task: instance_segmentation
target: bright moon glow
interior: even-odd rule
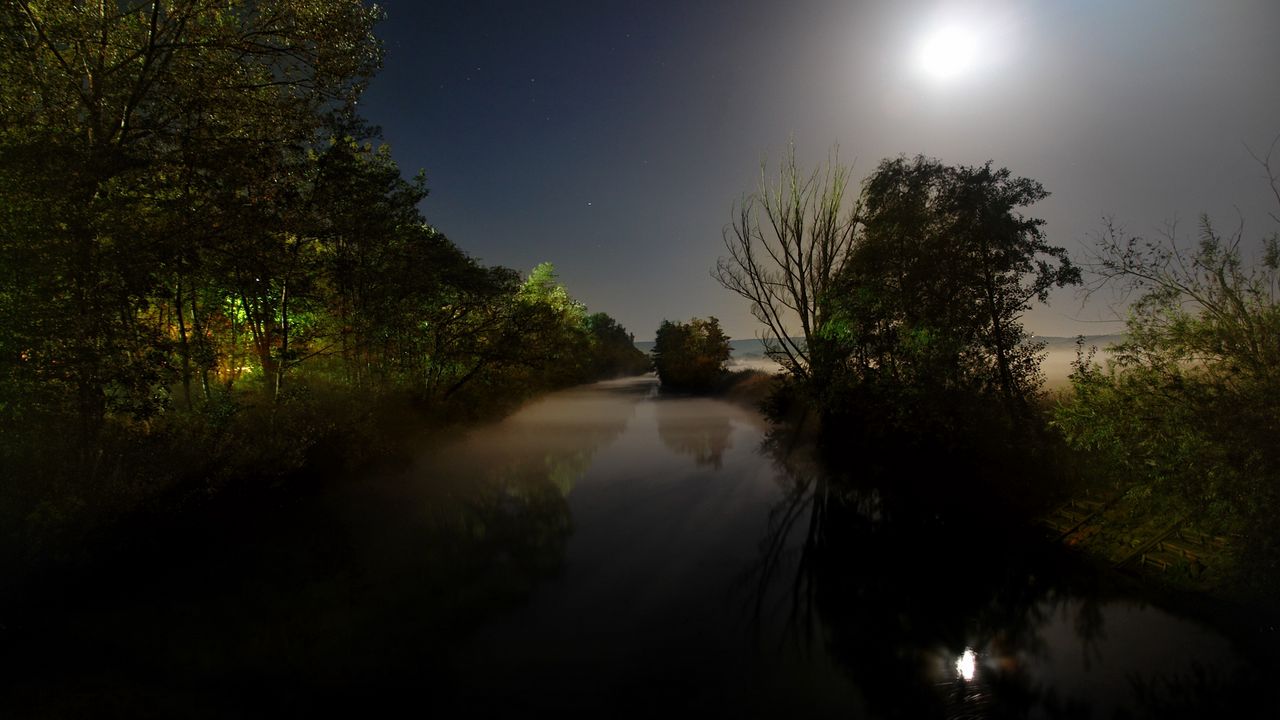
[[[967,648],[962,655],[957,659],[955,667],[960,677],[967,681],[972,680],[975,674],[976,668],[976,653],[971,649]]]
[[[962,76],[972,70],[978,62],[978,40],[974,32],[958,26],[950,26],[937,29],[925,37],[919,46],[917,59],[920,69],[929,76],[938,80],[951,80]]]

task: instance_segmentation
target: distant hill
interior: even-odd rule
[[[763,342],[755,338],[749,339],[730,339],[730,345],[733,358],[764,357],[765,353]],[[655,345],[655,341],[635,341],[634,346],[646,353],[650,353]]]
[[[779,365],[766,357],[763,343],[760,339],[752,338],[748,339],[730,339],[731,356],[728,366],[731,370],[752,369],[773,372],[781,369]],[[637,341],[633,344],[643,352],[650,353],[655,345],[655,341]]]
[[[733,358],[753,358],[765,356],[765,349],[762,341],[756,338],[734,339],[730,340]],[[1123,334],[1085,335],[1085,347],[1096,346],[1101,349],[1120,342],[1126,338]],[[1036,336],[1036,340],[1045,341],[1048,350],[1069,349],[1074,349],[1077,337]],[[654,341],[636,341],[634,346],[646,353],[651,352],[654,346]]]
[[[1045,342],[1047,354],[1040,367],[1045,374],[1047,388],[1061,388],[1068,385],[1068,376],[1072,369],[1071,363],[1076,359],[1076,337],[1038,336],[1034,339]],[[729,369],[749,368],[771,372],[781,369],[778,365],[766,357],[763,342],[758,338],[730,340],[732,352]],[[1106,355],[1107,348],[1125,340],[1124,334],[1085,335],[1085,349],[1096,346],[1100,352],[1096,360],[1101,361]],[[651,352],[655,343],[651,341],[637,341],[634,346],[646,353]]]
[[[1123,334],[1106,334],[1102,335],[1085,335],[1085,347],[1095,346],[1101,349],[1123,342],[1127,337]],[[1066,347],[1074,348],[1077,340],[1076,336],[1067,337],[1049,336],[1036,336],[1035,339],[1046,343],[1047,349],[1051,350]]]

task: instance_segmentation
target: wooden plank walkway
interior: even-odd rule
[[[1174,567],[1185,566],[1195,576],[1203,572],[1212,556],[1223,551],[1228,545],[1227,538],[1187,529],[1180,528],[1160,539],[1151,547],[1141,554],[1140,565],[1153,567],[1166,571]]]
[[[1164,572],[1174,569],[1184,569],[1196,578],[1210,565],[1228,551],[1230,543],[1228,538],[1202,532],[1186,526],[1193,516],[1187,515],[1155,532],[1136,544],[1118,559],[1113,555],[1113,567],[1118,568],[1134,565],[1139,569],[1152,569]],[[1041,519],[1041,523],[1056,541],[1069,545],[1084,544],[1104,531],[1106,514],[1121,501],[1122,495],[1107,499],[1095,498],[1074,498],[1057,507],[1050,513]],[[1122,520],[1116,527],[1126,525]]]
[[[1114,501],[1110,500],[1074,498],[1056,508],[1048,517],[1042,518],[1042,522],[1059,541],[1075,544],[1084,540],[1096,533],[1099,528],[1091,522],[1099,517]]]

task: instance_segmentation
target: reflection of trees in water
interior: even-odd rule
[[[724,452],[732,446],[731,439],[732,426],[729,417],[721,412],[697,412],[693,409],[703,409],[701,403],[692,405],[686,400],[663,399],[654,403],[659,436],[666,447],[675,453],[692,457],[698,466],[711,466],[718,470],[721,466]]]
[[[774,508],[753,577],[755,609],[759,622],[785,617],[786,637],[802,643],[816,638],[860,687],[873,714],[904,717],[1021,717],[1035,709],[1049,717],[1086,717],[1091,710],[1033,677],[1027,661],[1047,657],[1046,628],[1055,615],[1071,614],[1071,626],[1084,645],[1087,659],[1098,660],[1105,631],[1101,595],[1087,573],[1075,574],[1055,565],[1054,555],[1034,536],[1015,529],[960,491],[970,479],[952,468],[935,482],[927,481],[930,462],[903,457],[868,462],[864,476],[836,478],[794,453],[785,464],[791,485],[783,501]],[[981,665],[976,679],[963,683],[957,676],[955,661],[969,647],[978,649]],[[1181,695],[1147,691],[1128,698],[1140,707],[1168,707],[1171,703],[1152,704],[1149,699]],[[1213,708],[1226,693],[1200,694],[1198,708]],[[1178,686],[1206,687],[1193,679]]]
[[[597,451],[621,435],[634,411],[634,402],[594,390],[556,395],[546,406],[515,417],[511,421],[478,431],[450,452],[445,452],[424,470],[425,480],[420,483],[422,516],[431,535],[430,551],[441,549],[462,569],[469,581],[486,572],[502,588],[529,591],[537,580],[558,568],[572,525],[566,497],[590,466]],[[488,582],[479,584],[482,595]],[[448,579],[434,584],[449,586]]]
[[[824,637],[826,649],[861,687],[872,712],[904,717],[948,717],[966,713],[984,716],[994,711],[992,688],[984,682],[959,682],[953,664],[967,647],[976,646],[987,622],[1001,626],[995,636],[1011,653],[1025,649],[1037,606],[1045,591],[1022,583],[993,592],[1007,577],[993,577],[986,562],[975,561],[973,554],[986,551],[963,532],[878,488],[851,486],[817,472],[795,476],[792,491],[771,517],[771,532],[760,563],[758,599],[770,595],[765,583],[786,582],[786,594],[775,595],[787,614],[787,629],[796,638]],[[1022,687],[1003,687],[1001,713],[1026,711],[1033,694],[1022,682]],[[758,613],[769,609],[758,604]]]
[[[1128,678],[1137,700],[1138,712],[1132,716],[1136,719],[1163,720],[1170,718],[1275,718],[1280,706],[1274,698],[1274,690],[1259,696],[1239,692],[1239,678],[1224,674],[1220,669],[1207,667],[1198,662],[1186,673],[1163,674],[1153,678],[1133,677]]]
[[[516,488],[527,478],[548,480],[566,496],[591,465],[596,452],[613,442],[625,429],[635,412],[636,400],[648,392],[652,382],[630,382],[626,383],[605,383],[552,396],[550,400],[528,408],[507,421],[475,433],[449,457],[442,460],[456,472],[479,472],[487,479]]]
[[[7,672],[12,658],[24,658],[7,679],[29,695],[9,694],[4,706],[27,699],[31,708],[45,708],[43,698],[56,697],[63,715],[96,715],[104,688],[126,688],[147,700],[155,716],[184,716],[195,706],[214,716],[236,716],[248,701],[261,714],[293,715],[305,709],[368,715],[366,703],[415,687],[418,699],[448,697],[451,652],[475,628],[499,612],[525,602],[535,587],[559,569],[573,525],[566,496],[598,449],[622,432],[635,402],[614,400],[616,406],[597,413],[589,427],[579,426],[570,411],[558,425],[533,420],[523,435],[500,426],[476,430],[468,441],[434,452],[431,460],[407,476],[345,481],[248,518],[214,518],[185,543],[155,549],[153,557],[131,559],[137,571],[113,574],[95,590],[95,603],[23,621],[41,631],[22,638],[10,633],[0,663]],[[64,664],[66,648],[78,648],[75,666]],[[57,674],[38,670],[60,666]]]

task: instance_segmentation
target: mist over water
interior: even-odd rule
[[[567,497],[575,528],[560,570],[534,593],[528,604],[478,633],[465,649],[462,683],[467,689],[466,707],[600,708],[629,709],[658,706],[675,698],[710,711],[744,705],[747,696],[762,700],[745,680],[768,681],[779,663],[761,652],[747,610],[743,575],[757,557],[757,543],[767,530],[768,511],[784,496],[785,473],[758,454],[765,428],[757,414],[716,400],[656,397],[652,379],[600,385],[586,392],[611,398],[617,407],[630,406],[630,418],[621,435],[595,451],[592,464],[576,478]],[[603,418],[617,417],[615,408],[581,404],[571,394],[569,406],[560,406],[556,397],[513,418],[512,430],[531,417],[558,418],[561,411],[580,408]],[[548,693],[542,684],[549,678],[591,678],[568,693]],[[839,678],[828,672],[827,681],[839,685]]]
[[[659,395],[654,377],[586,385],[544,397],[506,418],[429,449],[405,471],[332,483],[323,491],[250,517],[216,517],[186,540],[103,570],[113,581],[65,593],[11,623],[3,659],[7,704],[73,715],[105,707],[129,708],[134,717],[175,717],[197,706],[209,717],[267,716],[299,709],[362,713],[405,707],[478,716],[554,712],[634,717],[679,709],[716,715],[879,716],[906,708],[916,717],[1060,716],[1064,709],[1090,709],[1099,718],[1121,709],[1156,712],[1170,698],[1215,699],[1239,681],[1239,659],[1223,636],[1098,583],[1015,533],[924,502],[876,476],[851,482],[829,477],[813,462],[781,453],[759,413],[721,400]]]
[[[815,479],[811,462],[781,462],[758,413],[717,399],[660,396],[651,377],[603,383],[554,395],[468,437],[445,462],[494,466],[538,457],[564,497],[573,528],[557,568],[531,589],[526,602],[493,617],[460,645],[450,672],[456,707],[473,711],[570,710],[627,714],[679,707],[721,714],[770,711],[808,716],[872,716],[895,707],[915,708],[923,718],[1017,714],[1055,718],[1065,708],[1090,709],[1098,716],[1154,708],[1180,693],[1195,700],[1230,687],[1240,663],[1225,637],[1133,598],[1105,594],[1057,562],[1008,551],[1005,531],[951,533],[944,518],[918,525],[919,508],[904,506],[900,493]],[[837,540],[814,544],[813,523]],[[974,664],[966,676],[955,670],[967,654]],[[837,576],[827,574],[834,550]]]
[[[1079,351],[1083,351],[1086,358],[1093,352],[1093,362],[1103,365],[1112,357],[1111,347],[1123,340],[1123,335],[1086,336],[1084,343],[1078,347],[1075,338],[1054,337],[1041,339],[1045,344],[1045,354],[1041,362],[1041,369],[1045,378],[1045,388],[1051,390],[1066,388],[1070,385],[1069,376],[1073,370],[1072,364],[1079,358]]]

